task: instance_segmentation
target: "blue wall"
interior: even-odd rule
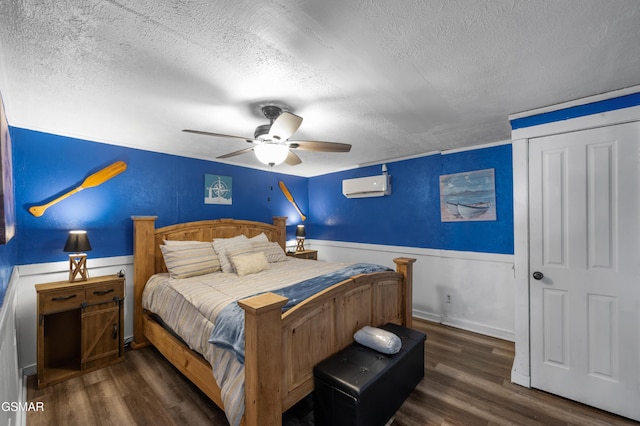
[[[0,307],[3,304],[4,298],[9,282],[13,267],[17,262],[17,250],[16,239],[15,237],[4,245],[0,245]]]
[[[277,184],[280,179],[286,183],[304,212],[308,207],[307,179],[264,171],[92,142],[16,128],[12,128],[14,159],[17,229],[17,264],[26,264],[65,260],[68,256],[62,251],[69,229],[87,229],[93,249],[87,256],[97,258],[132,254],[132,215],[156,215],[158,227],[180,222],[228,217],[269,222],[273,216],[288,216],[288,238],[294,238],[294,229],[300,218],[281,192]],[[28,212],[30,206],[42,204],[81,184],[85,177],[118,160],[124,161],[128,166],[126,171],[101,185],[81,191],[51,207],[39,219]],[[230,176],[233,180],[233,205],[204,205],[204,174]]]
[[[381,166],[374,166],[309,178],[309,201],[312,209],[307,227],[311,238],[329,240],[426,248],[508,254],[513,254],[513,197],[511,144],[506,144],[492,147],[443,155],[435,155],[391,163],[387,163],[389,173],[392,177],[392,195],[374,198],[348,199],[342,195],[341,184],[343,179],[381,174]],[[497,221],[440,222],[439,175],[449,174],[491,168],[495,169]]]
[[[10,241],[5,244],[0,245],[0,306],[2,306],[13,268],[17,261],[17,247],[15,235]],[[9,128],[10,137],[9,138],[10,144],[13,137],[13,132],[11,128]],[[0,95],[0,103],[2,103],[2,99]],[[12,155],[12,164],[14,161]],[[0,105],[1,109],[4,105]],[[4,112],[3,114],[3,120],[4,118]]]
[[[69,229],[87,228],[93,249],[88,256],[97,258],[132,254],[132,215],[157,215],[157,227],[187,221],[228,217],[269,222],[272,216],[288,216],[287,238],[292,239],[300,217],[278,188],[278,180],[284,180],[307,218],[307,238],[427,248],[513,254],[513,233],[511,148],[509,144],[445,155],[434,155],[387,164],[392,178],[393,195],[379,198],[347,199],[341,193],[342,179],[380,174],[381,166],[367,167],[310,178],[305,178],[98,143],[17,128],[10,128],[13,147],[17,229],[15,237],[6,245],[0,247],[0,299],[4,296],[13,265],[61,261],[68,257],[62,250]],[[497,221],[444,223],[440,221],[439,175],[487,168],[495,168],[497,213]],[[86,189],[51,207],[39,219],[28,212],[29,207],[44,203],[81,184],[85,177],[120,159],[129,165],[125,172],[97,187]],[[204,173],[231,176],[233,180],[233,205],[206,205],[203,201]]]

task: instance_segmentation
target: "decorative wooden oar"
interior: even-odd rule
[[[34,216],[39,217],[43,215],[46,209],[55,204],[84,189],[97,186],[116,176],[126,170],[127,166],[123,161],[118,161],[89,176],[83,181],[81,185],[71,190],[57,198],[43,205],[30,207],[29,212]]]
[[[300,214],[302,221],[306,221],[306,217],[301,211],[290,192],[286,186],[283,181],[279,181],[279,186],[283,193],[287,199],[296,209],[299,214]]]

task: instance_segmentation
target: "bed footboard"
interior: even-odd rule
[[[281,425],[282,413],[313,390],[313,366],[352,343],[354,332],[366,325],[378,326],[390,322],[410,327],[412,306],[412,265],[416,259],[406,258],[396,258],[396,272],[383,272],[359,275],[339,283],[308,299],[283,314],[281,309],[288,300],[271,292],[239,301],[240,306],[245,310],[245,425]]]

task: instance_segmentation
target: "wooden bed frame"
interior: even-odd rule
[[[355,331],[366,325],[378,326],[390,322],[412,327],[412,265],[415,259],[407,258],[395,258],[396,271],[357,275],[319,293],[282,314],[280,309],[288,300],[271,292],[239,301],[245,312],[245,410],[243,425],[281,425],[282,413],[313,391],[313,366],[351,343]],[[142,293],[147,281],[153,274],[167,271],[159,247],[164,239],[211,241],[215,238],[230,238],[241,234],[252,237],[264,232],[270,240],[279,243],[284,251],[286,236],[285,229],[286,217],[273,217],[273,224],[241,220],[223,219],[193,222],[155,228],[155,216],[134,216],[134,335],[131,346],[135,349],[152,344],[179,370],[224,410],[219,388],[213,377],[209,363],[200,355],[189,348],[160,325],[142,307]]]

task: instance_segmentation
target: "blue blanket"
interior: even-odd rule
[[[391,270],[385,266],[365,263],[358,263],[348,267],[294,284],[272,292],[289,299],[281,310],[285,312],[312,295],[355,275]],[[237,302],[233,302],[222,309],[215,322],[215,326],[208,341],[229,351],[234,352],[239,362],[244,363],[245,349],[244,332],[245,334],[244,311]]]

